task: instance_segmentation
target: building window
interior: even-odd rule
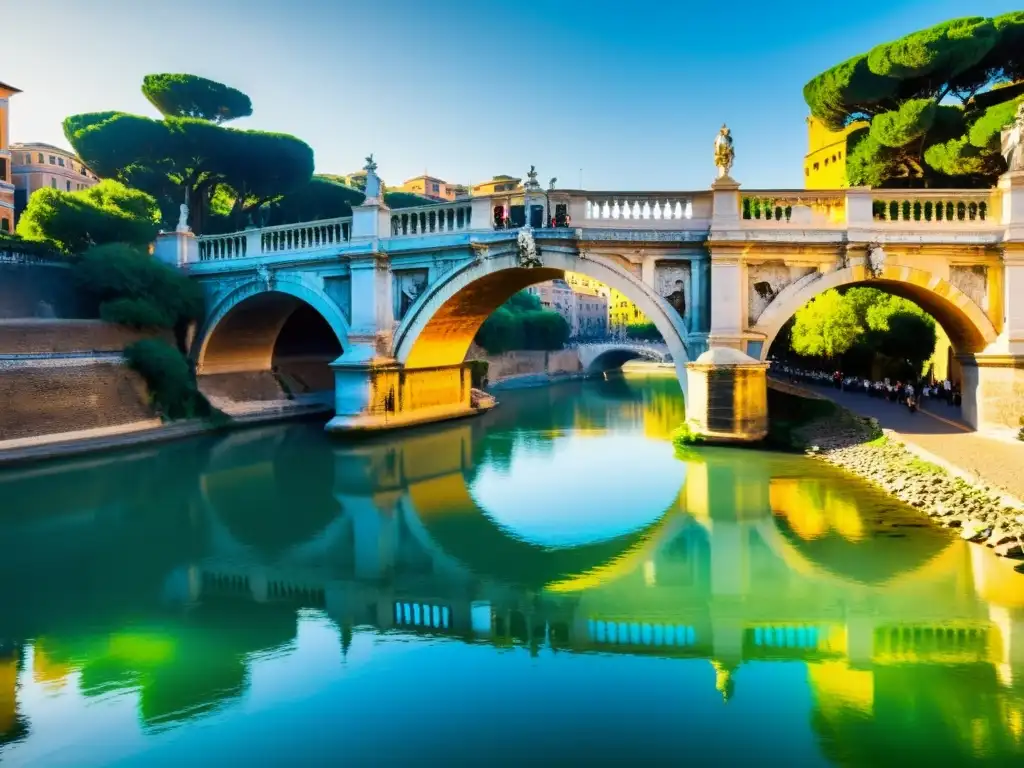
[[[58,157],[57,159],[59,167],[63,167],[65,166],[65,162],[63,157]]]
[[[32,162],[32,157],[31,153],[24,153],[24,156],[23,161],[27,164],[31,164]]]
[[[433,182],[432,186],[432,190],[435,194],[439,192],[439,184]]]
[[[37,162],[41,164],[45,162],[43,153],[38,153],[37,156]]]
[[[809,177],[810,173],[810,168],[805,168],[805,177]]]
[[[813,168],[814,171],[818,171],[819,169],[819,163],[815,162],[817,163],[814,163]]]
[[[8,218],[0,219],[0,231],[9,232],[10,230],[10,222]]]
[[[54,177],[50,177],[50,187],[56,189],[57,187],[56,178]]]
[[[70,180],[66,181],[66,191],[70,192],[72,184]]]
[[[824,166],[827,167],[828,167],[829,163],[829,158],[825,158],[824,162]]]
[[[49,160],[49,164],[56,165],[56,157],[53,155],[49,155],[48,160]]]
[[[0,158],[0,181],[7,181],[7,158]]]

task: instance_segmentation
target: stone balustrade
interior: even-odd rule
[[[205,235],[198,238],[198,260],[203,261],[244,258],[254,256],[309,251],[345,243],[350,240],[351,217],[344,217],[316,222],[289,224],[218,235]]]
[[[473,228],[480,229],[488,226],[489,222],[472,222],[472,206],[466,200],[454,203],[426,205],[409,208],[393,209],[391,213],[391,237],[417,236],[464,231]]]
[[[809,209],[811,221],[834,223],[841,223],[845,221],[846,198],[842,191],[793,190],[785,191],[766,191],[756,190],[745,193],[742,197],[741,204],[742,219],[746,222],[752,222],[784,225],[792,223],[800,223],[798,215],[794,221],[794,210]]]
[[[577,222],[584,226],[607,225],[645,227],[656,226],[660,223],[677,228],[685,228],[688,221],[694,219],[694,195],[687,193],[648,193],[586,192],[585,199],[583,222]]]
[[[978,190],[943,190],[875,190],[872,195],[872,213],[874,221],[879,224],[917,225],[926,227],[955,228],[975,226],[982,227],[1000,224],[1000,210],[997,190],[982,189]]]
[[[202,236],[198,238],[198,253],[200,261],[239,258],[245,258],[248,254],[248,239],[245,232],[238,232],[220,235]]]
[[[922,234],[934,230],[992,235],[1003,226],[1000,190],[875,190],[858,188],[837,190],[745,190],[736,196],[741,228],[778,234],[781,230],[811,227],[840,231],[852,226],[921,230]],[[528,203],[544,205],[551,224],[592,229],[680,230],[707,231],[713,217],[713,195],[708,192],[597,192],[557,189],[548,193],[533,193]],[[346,217],[321,221],[291,224],[198,238],[197,258],[201,262],[281,254],[294,254],[348,245],[352,236],[352,218]],[[385,211],[378,236],[386,238],[411,238],[443,234],[490,231],[496,228],[493,206],[498,195]]]
[[[351,239],[351,216],[314,222],[281,225],[260,230],[260,251],[265,254],[308,251],[344,244]]]

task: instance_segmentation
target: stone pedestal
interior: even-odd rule
[[[687,424],[690,430],[714,442],[749,442],[763,439],[768,431],[766,363],[759,362],[737,350],[729,348],[712,348],[687,365],[688,399],[686,406]]]
[[[173,232],[161,232],[157,235],[154,245],[154,258],[170,266],[179,268],[198,261],[199,251],[196,236],[190,231],[175,231]]]
[[[369,240],[391,236],[391,209],[381,200],[368,198],[362,205],[352,207],[351,241]]]

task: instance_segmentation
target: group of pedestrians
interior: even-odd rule
[[[906,406],[911,412],[915,412],[920,404],[932,400],[945,402],[949,406],[961,406],[961,393],[958,385],[947,379],[940,381],[928,379],[920,379],[916,381],[894,381],[887,378],[880,380],[874,380],[864,377],[847,375],[840,371],[810,370],[772,361],[772,372],[797,383],[831,387],[838,390],[855,392]]]

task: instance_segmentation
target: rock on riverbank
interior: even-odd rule
[[[875,419],[865,419],[838,408],[833,414],[815,420],[801,427],[796,434],[807,447],[807,454],[853,473],[881,487],[899,499],[921,510],[945,527],[960,529],[962,538],[989,546],[1000,556],[1019,558],[1024,557],[1024,510],[1007,504],[1002,494],[995,489],[974,485],[918,458],[901,443],[881,432]]]

